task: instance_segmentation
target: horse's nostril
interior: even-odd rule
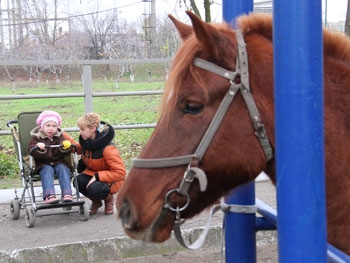
[[[126,199],[121,206],[119,212],[119,218],[121,219],[123,227],[128,229],[132,229],[134,226],[134,221],[132,218],[132,213],[130,205],[128,201]]]

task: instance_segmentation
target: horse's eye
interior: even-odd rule
[[[190,102],[186,104],[184,111],[185,114],[197,114],[201,112],[203,110],[204,106],[203,104],[194,102]]]

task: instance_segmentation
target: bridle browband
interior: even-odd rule
[[[273,157],[273,151],[265,131],[264,125],[261,120],[260,115],[250,91],[248,65],[248,61],[245,42],[242,34],[239,30],[235,30],[238,47],[238,53],[236,63],[236,71],[232,72],[215,64],[200,58],[195,58],[193,62],[195,66],[218,75],[229,80],[231,84],[211,122],[201,141],[193,154],[174,157],[163,158],[145,159],[137,158],[133,159],[133,167],[138,168],[167,168],[188,165],[179,188],[171,190],[166,194],[165,199],[164,209],[168,209],[176,213],[176,217],[174,229],[176,229],[184,222],[179,213],[188,207],[190,200],[188,190],[195,177],[199,180],[199,185],[202,192],[206,191],[207,181],[206,174],[198,166],[209,146],[229,107],[236,94],[240,91],[247,107],[253,124],[255,134],[259,140],[265,155],[266,161],[269,162]],[[168,201],[169,196],[175,192],[184,196],[187,200],[184,206],[175,208],[171,207]],[[246,205],[243,209],[246,213],[251,213],[256,211],[256,207],[252,208]],[[181,237],[178,237],[180,231],[174,231],[178,240],[183,246],[194,249],[185,245]],[[230,211],[243,212],[241,207],[233,207]],[[235,83],[236,77],[240,77],[240,83]]]

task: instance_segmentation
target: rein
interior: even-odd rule
[[[207,178],[205,172],[197,167],[208,148],[230,105],[236,94],[240,91],[243,97],[251,118],[255,133],[262,147],[267,162],[273,158],[273,153],[272,148],[268,139],[259,113],[250,91],[248,65],[248,61],[245,42],[241,32],[237,29],[236,36],[238,47],[238,53],[235,72],[230,71],[215,64],[200,58],[195,58],[193,62],[195,66],[218,75],[229,80],[231,84],[211,122],[201,141],[193,154],[174,157],[163,158],[145,159],[137,158],[133,159],[133,167],[138,168],[164,168],[188,165],[179,188],[171,190],[166,194],[163,209],[168,209],[176,213],[174,228],[175,235],[181,245],[187,248],[196,249],[202,245],[209,229],[210,221],[212,215],[221,208],[224,212],[251,213],[256,213],[256,206],[235,206],[221,205],[213,207],[206,228],[196,242],[189,246],[187,246],[182,238],[180,231],[180,226],[185,220],[181,218],[180,213],[188,207],[190,200],[188,190],[192,182],[197,178],[202,192],[206,191],[207,183]],[[169,196],[175,192],[186,197],[186,204],[182,207],[171,207],[168,201]],[[236,77],[240,77],[241,82],[235,83]]]

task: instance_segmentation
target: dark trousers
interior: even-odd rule
[[[92,200],[96,201],[106,199],[109,193],[110,189],[107,183],[97,181],[93,183],[87,188],[86,187],[90,180],[91,180],[91,176],[83,173],[82,173],[77,176],[77,181],[80,194],[81,193],[85,196]]]

